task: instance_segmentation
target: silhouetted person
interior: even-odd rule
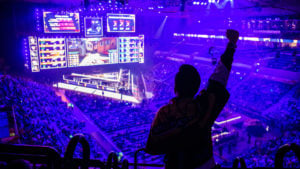
[[[227,47],[210,78],[206,89],[203,90],[196,96],[199,89],[201,80],[198,72],[193,66],[184,64],[179,69],[179,71],[176,75],[174,92],[175,90],[176,97],[170,100],[170,103],[159,109],[153,122],[151,127],[149,136],[146,147],[146,152],[152,154],[165,154],[165,169],[187,169],[212,168],[216,165],[213,156],[213,150],[211,136],[211,128],[219,114],[229,99],[229,92],[225,89],[230,72],[237,41],[239,36],[239,32],[232,30],[227,30],[226,36],[229,40]]]

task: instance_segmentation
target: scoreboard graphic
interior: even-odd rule
[[[65,39],[63,38],[39,38],[38,41],[39,52],[40,62],[40,69],[46,69],[59,68],[63,68],[67,67],[66,50]]]
[[[43,12],[44,31],[46,33],[80,33],[80,28],[79,13],[72,13],[60,14],[52,12]]]
[[[135,32],[135,15],[133,14],[107,14],[107,32]]]
[[[141,35],[137,37],[119,37],[119,63],[144,63],[144,37],[145,36]]]

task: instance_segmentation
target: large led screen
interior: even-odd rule
[[[38,72],[45,69],[65,68],[70,67],[90,66],[101,65],[113,64],[134,63],[144,63],[144,35],[138,35],[140,36],[126,37],[112,37],[90,38],[40,38],[32,36],[28,37],[30,51],[31,69],[32,72]]]
[[[107,14],[107,32],[135,32],[135,15],[133,14]]]
[[[80,32],[80,28],[79,13],[69,13],[61,14],[53,12],[43,12],[43,16],[44,30],[45,33],[78,33]]]
[[[73,38],[67,39],[67,45],[68,53],[67,51],[68,59],[68,66],[70,67],[85,66],[97,65],[112,64],[118,63],[117,39],[116,37],[104,37],[102,38]]]

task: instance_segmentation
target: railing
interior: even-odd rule
[[[37,169],[42,165],[47,165],[47,168],[52,169],[87,169],[91,167],[95,168],[104,169],[127,169],[130,167],[134,167],[134,169],[138,169],[139,166],[148,167],[155,167],[162,168],[164,164],[150,164],[138,163],[138,154],[146,149],[140,149],[135,152],[134,159],[134,163],[130,163],[125,159],[121,162],[118,161],[117,153],[111,152],[109,155],[106,162],[103,161],[90,159],[90,146],[86,139],[81,134],[77,134],[72,138],[68,144],[67,149],[65,153],[64,158],[61,158],[58,152],[54,148],[46,146],[17,145],[0,144],[0,161],[10,162],[13,160],[18,160],[20,159],[29,161],[33,165],[33,169]],[[280,147],[277,152],[275,158],[275,168],[283,168],[284,158],[286,152],[293,151],[296,155],[300,163],[300,146],[293,144],[287,144]],[[237,157],[233,162],[232,168],[247,168],[246,164],[244,159]],[[83,159],[73,158],[74,152],[76,147],[79,142],[82,146],[83,150]],[[219,165],[217,165],[216,168],[224,168]],[[266,168],[264,167],[258,167],[261,168]]]

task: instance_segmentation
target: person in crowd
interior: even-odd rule
[[[185,64],[181,65],[178,72],[175,77],[175,86],[174,90],[176,95],[168,104],[159,109],[152,123],[146,147],[146,152],[152,154],[165,154],[165,169],[178,169],[211,168],[215,167],[215,162],[213,156],[213,152],[211,136],[211,128],[219,114],[229,99],[229,92],[225,89],[230,73],[237,42],[240,34],[235,30],[227,30],[226,35],[229,41],[226,49],[209,80],[207,88],[201,91],[200,94],[195,97],[199,89],[201,81],[200,75],[195,67]]]

